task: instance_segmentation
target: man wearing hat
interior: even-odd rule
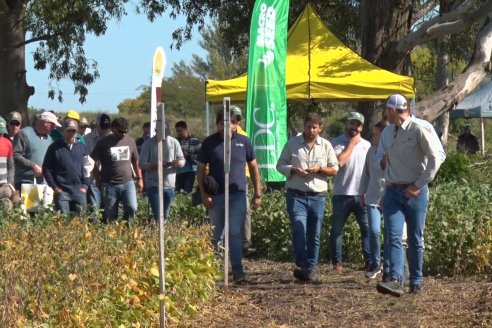
[[[14,111],[9,113],[8,120],[8,134],[9,138],[13,141],[14,137],[19,133],[22,122],[22,115],[18,112]]]
[[[90,125],[88,119],[85,117],[81,117],[79,124],[79,131],[78,131],[81,135],[85,137],[87,134],[91,132],[91,128],[89,127]]]
[[[84,167],[84,157],[88,155],[87,146],[76,139],[76,134],[78,130],[78,124],[76,120],[72,119],[66,119],[62,124],[63,138],[55,141],[48,147],[43,164],[43,174],[47,183],[54,191],[55,195],[54,197],[55,209],[64,214],[72,213],[79,214],[86,208],[86,194],[88,186],[88,178],[86,178],[83,171]]]
[[[7,209],[11,209],[11,205],[10,198],[14,192],[13,188],[14,182],[14,172],[13,149],[12,142],[9,140],[6,121],[0,117],[0,206]]]
[[[243,255],[243,227],[247,207],[246,202],[247,180],[245,172],[245,165],[249,168],[254,189],[253,202],[253,209],[258,208],[262,202],[262,197],[259,171],[254,151],[249,138],[237,133],[238,121],[231,114],[231,154],[231,161],[229,177],[229,205],[230,213],[229,236],[230,243],[229,247],[233,277],[235,283],[242,283],[247,279],[243,269],[242,261]],[[223,111],[218,111],[216,118],[217,132],[207,137],[203,142],[197,158],[197,181],[199,185],[203,205],[207,208],[213,229],[213,243],[216,248],[224,236],[225,183],[224,164],[224,118]],[[210,195],[205,187],[206,168],[208,164],[209,174],[217,183],[219,187],[216,194]]]
[[[21,129],[14,139],[13,143],[14,151],[15,177],[15,186],[16,190],[20,190],[22,183],[34,183],[35,178],[38,184],[43,182],[42,164],[45,156],[46,150],[53,141],[49,134],[56,126],[61,127],[57,119],[56,115],[51,112],[47,111],[36,116],[36,119],[33,126],[27,126]]]
[[[63,119],[64,122],[67,119],[71,119],[76,121],[78,125],[80,122],[80,116],[78,112],[72,109],[71,108]],[[62,129],[54,129],[50,134],[51,138],[55,141],[61,139],[63,139],[63,133]],[[76,138],[78,141],[83,143],[84,144],[86,143],[85,139],[83,135],[77,131]]]
[[[89,154],[92,152],[97,142],[104,137],[111,134],[110,125],[111,127],[111,121],[109,115],[102,113],[97,116],[96,121],[96,127],[88,134],[84,136],[88,150]],[[99,188],[97,187],[95,183],[93,174],[91,173],[89,180],[89,185],[87,195],[87,202],[91,209],[96,212],[99,210],[101,202],[101,196]],[[99,163],[95,164],[99,166]]]
[[[466,124],[464,127],[464,131],[458,138],[456,149],[458,153],[469,154],[473,154],[471,155],[477,154],[475,153],[479,151],[479,144],[478,140],[476,136],[472,134],[472,128],[471,124]]]
[[[386,103],[385,114],[391,124],[384,130],[389,129],[389,134],[393,138],[388,138],[388,142],[383,145],[384,156],[381,162],[381,166],[386,169],[385,175],[386,187],[383,203],[385,247],[385,256],[389,256],[388,279],[377,284],[378,292],[399,297],[403,294],[404,255],[402,241],[402,237],[405,221],[407,225],[407,234],[410,292],[417,294],[421,292],[421,285],[423,278],[423,234],[428,203],[428,183],[433,180],[441,162],[440,151],[430,132],[412,119],[409,106],[405,97],[399,94],[394,94],[388,98]]]
[[[367,212],[365,208],[361,206],[359,199],[359,186],[367,152],[371,146],[370,142],[361,137],[364,121],[364,116],[357,112],[351,112],[347,117],[345,123],[345,130],[343,134],[335,138],[331,142],[339,163],[339,170],[334,179],[333,186],[333,213],[332,224],[330,234],[330,249],[331,259],[334,269],[340,272],[343,270],[342,259],[343,229],[350,214],[354,214],[360,229],[362,242],[361,243],[366,272],[370,270],[370,261],[369,228]]]

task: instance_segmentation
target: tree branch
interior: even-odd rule
[[[445,14],[441,16],[437,16],[422,24],[422,26],[416,31],[407,35],[405,38],[401,39],[396,48],[396,51],[402,53],[408,53],[416,46],[446,35],[457,33],[465,29],[474,23],[486,17],[492,12],[492,0],[488,0],[478,8],[474,8],[473,1],[469,1],[451,12]]]
[[[438,0],[428,0],[419,10],[415,10],[412,14],[412,23],[411,21],[412,26],[435,8],[436,8],[438,4]]]
[[[46,34],[41,36],[40,36],[23,41],[25,42],[18,43],[6,48],[4,48],[4,52],[6,49],[15,48],[16,48],[27,45],[28,44],[38,42],[43,40],[47,40],[54,37],[58,36],[60,34]]]
[[[431,122],[444,113],[452,109],[455,104],[461,101],[477,87],[487,74],[490,69],[490,62],[492,51],[492,13],[487,18],[479,32],[476,39],[474,52],[469,64],[462,74],[458,76],[455,80],[445,87],[437,91],[432,95],[423,99],[417,103],[417,115]]]

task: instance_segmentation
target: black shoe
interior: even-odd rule
[[[246,281],[247,278],[245,273],[242,271],[236,271],[238,272],[233,272],[233,279],[236,284],[240,284]]]
[[[307,269],[303,268],[304,269],[299,268],[295,268],[293,272],[294,277],[301,281],[309,281],[309,279]]]
[[[377,284],[376,288],[379,293],[385,294],[389,294],[396,297],[399,297],[403,295],[403,288],[401,282],[397,280],[392,280],[388,282],[381,282]]]
[[[408,291],[412,294],[413,294],[417,295],[422,293],[422,290],[420,285],[415,285],[411,284],[410,287],[410,291]]]
[[[382,282],[387,282],[391,281],[391,278],[388,273],[384,272],[383,271],[382,278]]]

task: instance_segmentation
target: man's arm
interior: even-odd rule
[[[253,206],[255,209],[259,207],[260,206],[262,202],[262,198],[261,183],[259,170],[256,159],[253,160],[248,162],[247,163],[248,167],[253,185],[254,190],[253,201]]]
[[[19,166],[32,169],[36,164],[27,158],[26,157],[29,147],[30,143],[28,137],[21,130],[16,136],[13,141],[13,149],[14,163]]]
[[[56,184],[56,182],[51,170],[53,167],[53,161],[56,161],[56,158],[55,153],[52,146],[51,146],[47,149],[42,166],[43,175],[46,182],[55,192],[55,193],[59,193],[61,190]]]
[[[197,169],[196,176],[200,192],[203,205],[207,208],[211,208],[214,206],[213,201],[211,197],[205,190],[204,182],[206,169],[206,164],[203,163],[198,161],[197,164]]]
[[[344,167],[347,162],[352,154],[352,152],[355,146],[359,143],[361,139],[360,134],[357,134],[357,135],[351,138],[348,143],[344,150],[337,155],[338,163],[339,163],[339,167]]]

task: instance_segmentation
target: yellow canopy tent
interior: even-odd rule
[[[341,42],[328,28],[322,21],[309,3],[289,31],[288,38],[286,69],[287,99],[292,100],[306,100],[310,99],[323,100],[354,101],[368,101],[386,99],[391,93],[400,93],[409,98],[414,98],[413,81],[412,77],[398,75],[378,67],[365,60]],[[245,74],[236,78],[222,81],[208,80],[206,87],[207,102],[220,102],[225,97],[230,97],[232,101],[246,101],[247,75]]]

